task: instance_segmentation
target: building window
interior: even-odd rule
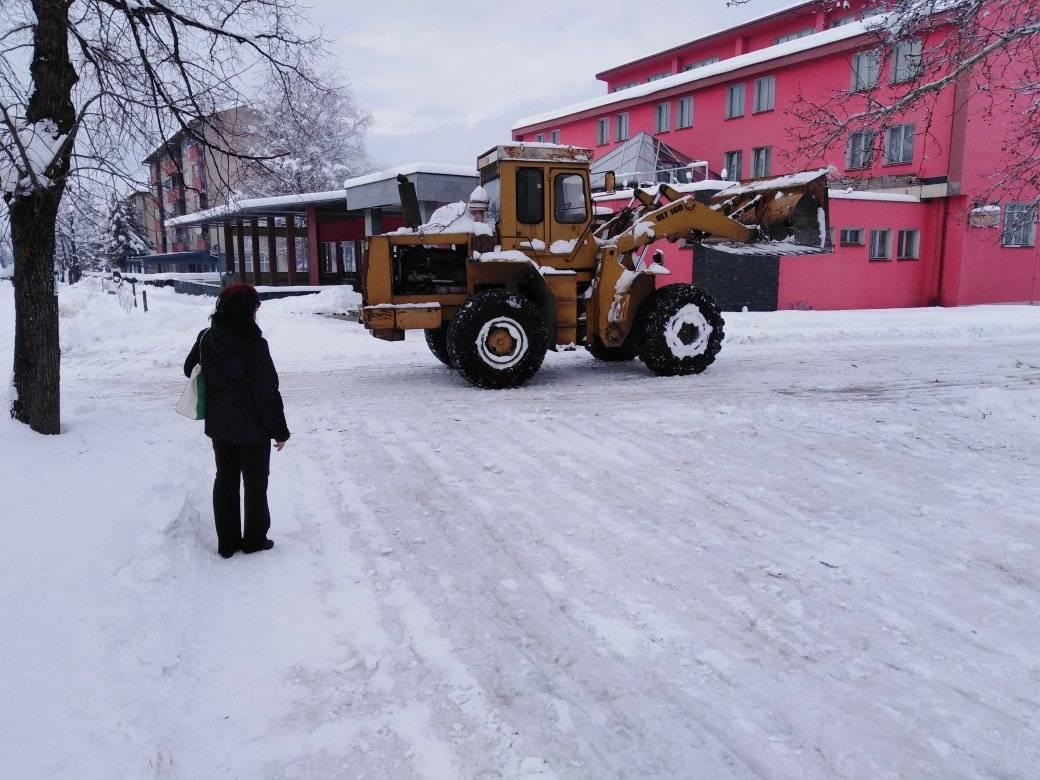
[[[726,119],[730,118],[743,117],[745,110],[745,85],[742,83],[729,86],[727,97],[727,102]]]
[[[724,158],[724,179],[731,181],[739,181],[742,177],[743,170],[742,155],[742,151],[739,150],[735,151],[726,152]]]
[[[616,132],[615,141],[624,141],[629,139],[629,114],[627,113],[617,114],[616,121]]]
[[[906,124],[889,127],[886,133],[886,164],[900,164],[911,163],[913,159],[914,139],[915,133],[913,124]]]
[[[554,144],[560,144],[561,140],[561,132],[558,128],[550,132],[550,142]]]
[[[554,207],[556,222],[563,224],[577,224],[584,223],[587,219],[588,214],[584,181],[583,177],[578,174],[558,174],[554,180]]]
[[[517,219],[522,224],[541,224],[544,220],[544,203],[542,171],[538,168],[518,168],[517,173],[517,186],[516,190],[517,212]]]
[[[599,118],[597,125],[597,145],[603,145],[609,143],[609,118]]]
[[[842,228],[840,235],[840,242],[842,246],[860,246],[864,245],[864,228]]]
[[[901,260],[914,260],[919,258],[919,230],[913,229],[899,230],[898,237],[897,258]]]
[[[807,27],[795,32],[779,36],[775,39],[777,45],[812,35],[815,31],[815,27]]]
[[[688,71],[719,62],[720,58],[716,56],[707,58],[685,65],[683,70]]]
[[[647,83],[651,82],[665,78],[673,74],[666,71],[652,75],[647,78]]]
[[[668,131],[670,128],[670,103],[661,103],[656,106],[656,131],[659,133]]]
[[[769,176],[771,168],[771,147],[762,147],[752,149],[752,166],[751,177],[758,178]]]
[[[621,84],[611,89],[611,92],[615,92],[625,90],[639,85],[642,82],[636,81]]]
[[[915,39],[897,44],[894,48],[892,58],[892,72],[891,77],[892,83],[902,83],[912,80],[920,73],[921,65],[922,43],[920,39]]]
[[[681,129],[693,126],[693,97],[685,97],[678,100],[678,109],[677,128]]]
[[[846,169],[859,169],[868,168],[872,161],[875,136],[874,131],[861,131],[850,134],[848,144]]]
[[[544,134],[540,133],[535,135],[535,142],[539,143],[543,143],[545,139],[544,138]]]
[[[891,230],[885,229],[872,230],[870,234],[870,250],[869,259],[878,261],[890,259]]]
[[[853,55],[852,62],[852,91],[863,91],[871,89],[877,86],[880,73],[880,50],[875,49],[870,51],[862,52]]]
[[[754,103],[754,110],[756,113],[773,110],[775,106],[775,77],[770,76],[756,80],[755,84]]]
[[[1005,208],[1004,227],[1002,238],[1002,245],[1006,247],[1030,247],[1034,245],[1035,239],[1035,229],[1037,218],[1037,209],[1034,205],[1023,203],[1008,203]]]

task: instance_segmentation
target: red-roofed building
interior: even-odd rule
[[[734,306],[744,297],[749,308],[865,308],[1040,301],[1040,257],[1035,242],[1036,193],[987,204],[974,202],[1004,163],[1001,147],[1015,105],[989,113],[981,101],[966,99],[978,86],[968,77],[940,92],[930,116],[922,109],[910,109],[878,137],[853,134],[844,147],[818,160],[799,156],[787,131],[794,119],[788,112],[799,100],[825,97],[861,84],[886,90],[906,80],[918,56],[943,43],[944,29],[935,29],[917,50],[911,44],[877,59],[878,38],[871,21],[887,4],[869,0],[836,3],[833,11],[812,0],[796,3],[732,29],[707,34],[683,45],[597,73],[606,86],[605,95],[518,121],[512,128],[514,140],[555,142],[593,148],[598,159],[645,131],[665,144],[679,156],[706,163],[707,172],[733,179],[772,175],[827,165],[836,169],[830,210],[834,253],[764,260],[765,274],[746,258],[729,262],[673,246],[664,247],[674,281],[689,281],[692,275]],[[686,170],[616,171],[619,181],[693,180]],[[763,276],[773,290],[729,289],[726,284],[747,287],[747,274]],[[614,206],[626,201],[600,196],[599,203]]]

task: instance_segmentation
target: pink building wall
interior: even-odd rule
[[[798,100],[819,101],[850,87],[852,54],[876,47],[874,35],[866,34],[681,85],[666,86],[650,95],[625,99],[625,90],[614,94],[612,104],[514,129],[515,140],[531,140],[559,129],[562,143],[592,148],[597,157],[615,148],[616,115],[629,114],[629,138],[644,130],[692,158],[708,160],[712,171],[721,171],[725,152],[739,150],[743,152],[742,178],[750,175],[752,148],[771,147],[773,175],[823,164],[833,166],[841,177],[916,177],[924,182],[949,183],[949,194],[917,204],[832,200],[831,220],[836,239],[842,227],[921,230],[921,260],[871,264],[863,247],[838,247],[833,256],[782,260],[779,307],[850,308],[1040,300],[1040,247],[1014,248],[1000,246],[1002,227],[969,227],[968,214],[977,195],[987,190],[1005,158],[1001,140],[1020,107],[1004,107],[993,112],[980,100],[956,101],[953,87],[942,92],[931,106],[920,106],[897,121],[915,124],[913,159],[910,163],[886,164],[879,148],[869,169],[846,170],[845,148],[836,148],[819,160],[799,156],[787,131],[795,120],[788,112]],[[680,73],[686,63],[714,56],[724,59],[773,46],[778,36],[804,28],[827,29],[832,19],[882,4],[863,0],[830,15],[816,14],[812,3],[719,35],[606,71],[598,75],[612,87],[666,71]],[[753,114],[754,80],[767,76],[776,77],[775,109]],[[665,245],[666,259],[673,271],[670,280],[689,280],[693,253]],[[745,83],[745,112],[743,117],[725,119],[728,86]],[[691,128],[676,129],[679,98],[694,97],[694,120]],[[656,105],[665,102],[671,104],[671,125],[668,131],[656,132]],[[605,116],[609,120],[610,141],[597,145],[597,121]],[[925,51],[942,45],[941,29],[924,42]],[[882,91],[888,89],[891,62],[884,62],[881,77]],[[854,96],[847,106],[851,112],[861,107]],[[961,85],[961,89],[974,94],[976,85]],[[1011,195],[998,195],[1003,209]]]

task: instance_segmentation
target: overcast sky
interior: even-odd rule
[[[725,0],[689,0],[658,6],[632,0],[527,0],[523,3],[461,0],[422,2],[415,0],[354,3],[343,0],[312,0],[312,19],[332,42],[338,67],[351,82],[359,104],[371,111],[374,121],[369,137],[369,155],[377,169],[415,161],[473,164],[477,155],[510,137],[510,127],[517,119],[605,93],[605,84],[594,79],[597,72],[791,4],[791,0],[754,0],[740,8],[727,8]]]

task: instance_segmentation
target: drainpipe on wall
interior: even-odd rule
[[[937,260],[938,267],[935,293],[930,302],[931,306],[943,306],[942,295],[944,279],[946,246],[947,239],[949,208],[949,196],[943,198],[942,215],[942,222],[940,234],[940,241]]]

